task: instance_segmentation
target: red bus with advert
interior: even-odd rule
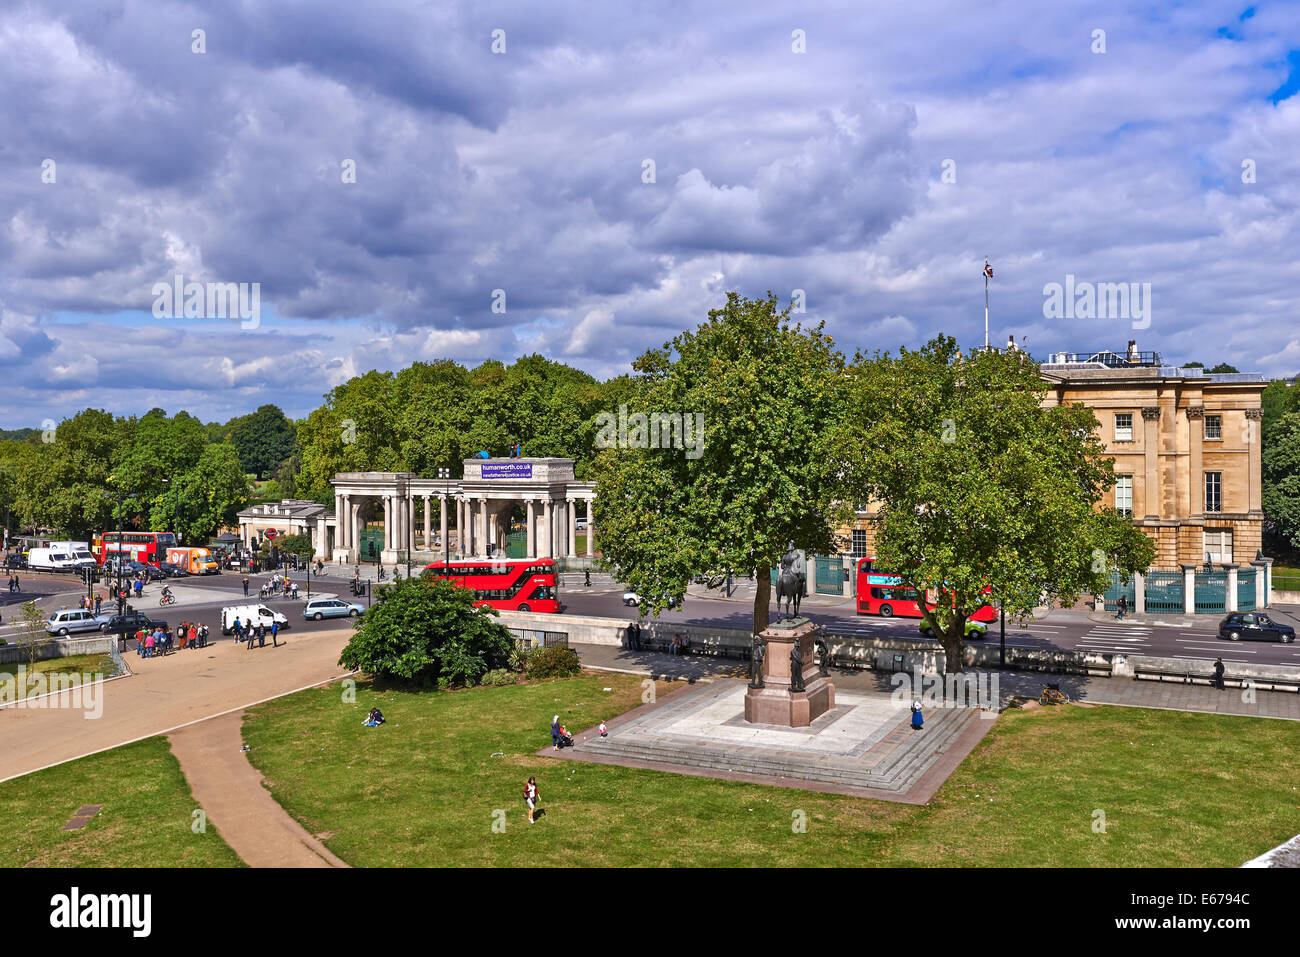
[[[458,584],[474,591],[478,604],[504,610],[556,613],[562,611],[558,597],[554,559],[538,558],[517,560],[503,559],[470,559],[452,560],[449,565],[439,562],[430,563],[423,569],[434,577],[446,577]]]
[[[92,543],[92,554],[100,566],[104,565],[105,560],[120,555],[124,561],[137,561],[157,567],[161,562],[166,561],[167,549],[177,545],[174,533],[162,532],[114,531],[104,533],[102,538],[96,537]]]
[[[873,556],[859,560],[857,580],[857,611],[861,614],[872,614],[888,617],[895,616],[921,618],[922,614],[917,590],[903,585],[901,578],[874,566],[877,559]],[[991,605],[985,604],[968,617],[971,621],[990,622],[996,619],[998,613]],[[927,597],[927,604],[933,609],[934,603]]]

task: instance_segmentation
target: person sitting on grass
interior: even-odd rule
[[[377,707],[373,707],[370,711],[366,721],[363,724],[368,727],[376,727],[386,722],[382,713]]]

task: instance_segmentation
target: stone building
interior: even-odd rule
[[[1040,366],[1049,389],[1045,404],[1082,403],[1093,411],[1100,424],[1099,437],[1115,460],[1116,486],[1104,501],[1129,515],[1154,541],[1158,549],[1154,567],[1173,570],[1184,564],[1249,564],[1262,545],[1261,452],[1261,396],[1268,380],[1256,373],[1208,374],[1203,369],[1163,366],[1158,353],[1140,352],[1132,340],[1123,352],[1058,353]],[[868,504],[852,528],[841,530],[856,556],[866,556],[872,551],[874,514]]]
[[[576,481],[572,459],[558,458],[465,459],[462,479],[425,478],[409,473],[383,472],[338,473],[332,481],[335,505],[332,510],[320,503],[292,500],[255,506],[238,512],[241,539],[247,547],[273,529],[279,534],[309,534],[318,559],[351,563],[358,561],[396,562],[408,549],[435,559],[445,550],[454,557],[492,557],[496,550],[505,548],[516,506],[522,513],[526,557],[577,558],[577,532],[581,521],[586,531],[585,555],[594,555],[594,483]]]

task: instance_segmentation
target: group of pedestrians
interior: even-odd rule
[[[278,636],[279,622],[274,620],[269,630],[263,622],[259,621],[255,627],[249,627],[236,616],[232,626],[237,643],[244,642],[248,650],[255,646],[260,647],[265,647],[265,639],[269,631],[274,647],[278,647]]]
[[[280,596],[289,597],[296,600],[298,596],[298,588],[297,583],[275,572],[267,582],[262,585],[259,596],[264,599],[274,596]],[[247,579],[244,579],[245,595],[247,595]]]
[[[103,596],[97,593],[92,600],[89,596],[81,596],[79,603],[79,608],[87,610],[92,610],[95,616],[99,616],[101,612]]]
[[[21,589],[18,576],[15,574],[8,578],[8,589],[10,593],[21,592]]]
[[[175,631],[168,627],[142,628],[136,634],[136,650],[138,657],[149,658],[169,654],[178,649],[205,648],[208,642],[208,626],[190,622],[181,622]]]

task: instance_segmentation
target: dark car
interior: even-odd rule
[[[20,554],[12,554],[5,557],[4,566],[9,569],[24,569],[28,568],[28,561],[26,557]]]
[[[136,561],[129,561],[123,567],[123,576],[133,578],[142,573],[146,581],[160,580],[168,577],[160,569],[154,566]]]
[[[173,563],[164,562],[159,564],[159,569],[165,577],[173,578],[187,576],[188,572],[187,569]]]
[[[113,615],[107,622],[100,626],[100,632],[107,634],[133,634],[142,628],[146,628],[150,630],[167,629],[168,624],[165,620],[153,619],[141,612],[130,612],[123,615]]]
[[[1221,621],[1218,634],[1219,638],[1233,641],[1246,640],[1279,641],[1283,643],[1289,643],[1295,640],[1295,632],[1293,627],[1272,620],[1267,614],[1248,612],[1230,614]]]

